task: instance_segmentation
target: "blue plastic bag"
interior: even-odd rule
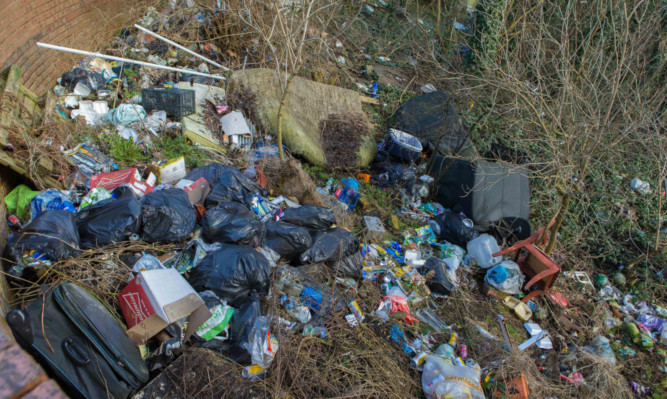
[[[76,208],[67,195],[56,189],[49,189],[35,196],[30,203],[32,218],[33,220],[39,216],[43,212],[49,210],[65,210],[71,212],[76,212]]]

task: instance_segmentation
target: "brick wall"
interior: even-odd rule
[[[0,65],[2,70],[11,64],[19,65],[23,71],[22,84],[38,95],[42,95],[54,85],[57,78],[70,68],[81,56],[36,47],[35,43],[39,41],[89,51],[100,51],[120,27],[131,26],[151,0],[0,0],[0,6],[0,47]]]
[[[18,65],[23,71],[22,84],[39,96],[44,94],[54,86],[57,78],[79,60],[81,56],[39,48],[34,44],[38,41],[89,51],[99,51],[107,44],[119,28],[132,25],[153,0],[0,0],[0,71],[12,64]],[[29,354],[23,351],[14,340],[4,319],[11,296],[4,275],[0,274],[0,398],[45,398],[56,399],[67,398],[58,385],[46,375],[44,371]],[[18,182],[19,178],[5,167],[0,167],[0,197],[4,197]],[[0,254],[7,243],[6,208],[0,204]]]

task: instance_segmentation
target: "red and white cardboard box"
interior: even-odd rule
[[[210,192],[211,188],[207,180],[202,177],[197,180],[191,184],[185,187],[184,190],[188,195],[190,202],[194,205],[203,205],[206,197]]]
[[[145,183],[141,181],[141,176],[136,168],[122,170],[91,176],[91,188],[102,187],[110,191],[120,186],[125,185],[131,188],[140,197],[153,190],[156,178],[152,173]]]
[[[119,294],[121,308],[129,329],[126,333],[137,346],[143,344],[170,324],[185,317],[190,316],[186,331],[185,340],[187,340],[198,327],[212,316],[204,302],[185,279],[180,275],[176,269],[158,269],[140,272]]]

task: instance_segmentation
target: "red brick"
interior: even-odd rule
[[[45,398],[52,399],[68,399],[69,397],[63,392],[58,384],[53,380],[48,380],[38,386],[26,395],[21,398],[24,399],[41,399]]]
[[[4,23],[0,27],[0,65],[3,69],[14,63],[21,67],[23,71],[22,83],[38,95],[43,94],[52,87],[56,79],[69,68],[70,60],[74,59],[71,54],[37,48],[34,43],[40,41],[82,49],[95,50],[91,45],[109,40],[117,29],[123,26],[129,26],[140,15],[127,13],[126,9],[139,10],[135,5],[145,5],[150,2],[143,0],[132,0],[120,3],[116,0],[15,0],[5,2],[1,11]],[[59,69],[53,67],[62,65],[63,59],[69,66]]]
[[[25,353],[18,345],[14,344],[0,352],[0,397],[9,399],[18,398],[30,391],[38,385],[47,380],[45,373],[29,354]]]

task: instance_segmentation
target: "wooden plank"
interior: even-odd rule
[[[29,180],[33,181],[31,176],[26,167],[25,163],[18,161],[12,157],[4,151],[0,150],[0,164],[5,166]],[[62,183],[50,176],[46,175],[41,177],[45,184],[49,188],[56,188],[60,189],[64,188]]]
[[[365,103],[374,104],[376,105],[379,104],[379,100],[376,98],[374,98],[362,95],[359,95],[361,101]]]
[[[18,96],[21,74],[21,69],[13,65],[11,65],[7,74],[7,76],[4,89],[0,101],[0,146],[3,147],[6,145],[9,134],[7,127],[11,126],[13,121],[18,115],[18,109],[19,107],[16,101],[16,97]]]

